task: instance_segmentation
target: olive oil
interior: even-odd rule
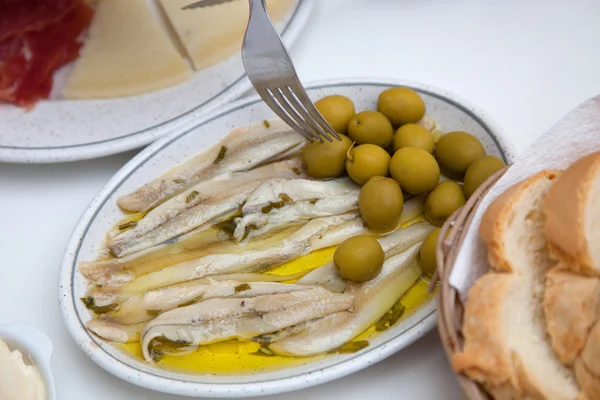
[[[259,352],[260,344],[251,341],[229,340],[222,342],[201,346],[195,351],[189,354],[181,356],[166,355],[157,363],[161,368],[173,371],[194,374],[206,374],[225,375],[258,373],[302,365],[324,356],[307,358],[293,357],[269,356],[263,353]],[[139,342],[125,344],[120,346],[124,351],[139,359],[143,359],[141,348]]]
[[[422,306],[435,297],[437,290],[431,293],[428,293],[428,283],[422,278],[418,280],[400,300],[400,302],[405,308],[404,312],[395,324],[397,324],[405,320],[417,311]],[[354,339],[355,341],[362,340],[368,340],[378,333],[375,328],[375,324],[374,324]]]
[[[260,351],[261,345],[251,341],[234,339],[222,342],[199,346],[197,350],[185,355],[171,355],[165,354],[158,364],[162,368],[174,371],[193,374],[206,374],[225,375],[258,373],[303,365],[327,356],[323,355],[305,358],[301,357],[285,357],[273,355],[268,355]],[[291,261],[271,270],[267,273],[277,275],[286,275],[317,268],[332,261],[336,246],[315,251]],[[406,319],[435,295],[427,292],[428,283],[420,278],[415,284],[402,298],[400,302],[404,307],[404,312],[396,323]],[[136,342],[119,346],[122,350],[138,359],[143,359],[140,344]],[[353,340],[353,342],[368,340],[378,333],[373,325]]]

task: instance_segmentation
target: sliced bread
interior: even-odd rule
[[[577,161],[563,173],[549,192],[544,201],[543,208],[545,223],[543,231],[552,254],[557,259],[557,267],[547,274],[546,291],[544,297],[544,308],[547,326],[554,351],[565,365],[574,366],[576,376],[581,389],[589,399],[600,399],[600,322],[598,316],[600,309],[600,240],[600,153],[593,153]]]
[[[547,332],[542,302],[546,272],[555,264],[550,257],[542,230],[544,219],[541,209],[544,198],[559,175],[558,171],[543,171],[515,185],[496,200],[486,211],[480,227],[480,235],[488,246],[488,258],[494,270],[479,280],[470,291],[465,311],[463,330],[465,341],[464,349],[453,357],[453,365],[456,370],[482,383],[495,399],[529,399],[574,400],[578,398],[579,392],[572,371],[561,363],[552,348]]]
[[[561,258],[567,268],[574,271],[592,275],[600,276],[600,211],[600,152],[596,152],[580,159],[570,166],[549,192],[544,202],[543,211],[545,215],[544,234],[551,246],[554,253]]]
[[[542,204],[546,195],[556,180],[560,171],[543,171],[514,185],[506,191],[491,204],[483,215],[479,230],[480,235],[488,248],[488,259],[490,264],[495,270],[505,272],[512,272],[520,275],[535,276],[543,279],[547,270],[552,264],[547,248],[547,243],[541,229],[543,225]]]
[[[559,266],[549,271],[546,278],[546,288],[544,296],[544,309],[548,331],[553,348],[559,358],[565,365],[572,366],[586,343],[590,329],[592,328],[596,321],[600,296],[600,282],[597,278],[578,275]]]

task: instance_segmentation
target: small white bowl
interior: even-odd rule
[[[86,330],[85,325],[92,317],[80,298],[85,296],[88,284],[77,270],[79,261],[95,259],[107,232],[123,215],[116,205],[116,199],[158,176],[177,164],[186,160],[212,145],[233,129],[272,118],[274,114],[257,95],[238,101],[193,121],[146,148],[113,176],[87,208],[76,227],[65,250],[59,281],[59,302],[66,326],[77,343],[88,356],[103,369],[124,380],[149,389],[180,395],[203,397],[246,397],[287,392],[326,382],[353,373],[381,360],[409,345],[435,326],[435,301],[430,301],[404,320],[371,339],[368,347],[354,354],[337,354],[300,366],[279,370],[248,374],[221,376],[207,374],[196,375],[164,370],[123,353],[115,346],[98,338]],[[354,100],[357,110],[375,109],[379,92],[394,86],[408,86],[419,92],[427,105],[428,113],[436,118],[443,130],[462,130],[470,132],[479,138],[489,154],[496,155],[511,163],[515,154],[511,145],[505,138],[501,128],[481,110],[447,91],[422,84],[408,81],[361,78],[333,80],[307,85],[307,92],[313,100],[332,94],[342,94]]]
[[[50,363],[53,352],[53,346],[49,338],[42,332],[36,328],[28,324],[21,322],[9,322],[11,323],[0,324],[0,339],[5,340],[10,347],[19,350],[23,356],[28,358],[35,367],[40,371],[46,387],[48,400],[56,400],[55,384],[50,367]]]

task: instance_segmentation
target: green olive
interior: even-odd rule
[[[404,147],[395,152],[390,162],[390,171],[391,175],[400,185],[403,190],[411,194],[420,194],[428,192],[435,188],[440,178],[440,170],[436,161],[432,155],[423,149],[414,147]]]
[[[417,92],[409,88],[403,87],[395,87],[384,91],[378,96],[377,110],[382,113],[396,126],[400,126],[409,123],[415,123],[422,119],[426,111],[426,107],[424,101]]]
[[[423,126],[418,124],[411,123],[401,126],[396,132],[393,140],[394,152],[405,147],[415,147],[423,149],[429,153],[433,153],[435,144],[433,136],[431,132]]]
[[[502,160],[494,156],[486,156],[479,159],[472,163],[465,174],[463,187],[466,198],[470,198],[480,185],[496,172],[505,167],[506,165]]]
[[[358,283],[365,282],[374,278],[380,273],[384,262],[384,252],[380,244],[374,237],[365,235],[359,235],[346,240],[339,245],[334,254],[334,262],[341,277],[347,280]]]
[[[462,179],[470,165],[475,161],[485,156],[486,154],[484,147],[476,137],[466,132],[456,131],[442,136],[436,144],[435,155],[442,170],[453,178]]]
[[[347,97],[340,95],[331,95],[322,98],[315,103],[315,106],[322,115],[332,127],[336,131],[342,134],[347,134],[349,121],[355,115],[355,107],[353,102]]]
[[[318,142],[308,143],[302,148],[302,159],[306,165],[308,174],[313,177],[318,178],[334,178],[342,175],[345,171],[346,154],[352,143],[348,137],[344,135],[340,135],[341,141],[335,140],[332,142],[325,141],[322,143]]]
[[[359,196],[359,209],[362,217],[368,227],[374,230],[384,230],[395,227],[398,223],[404,206],[404,202],[402,192],[397,182],[390,178],[374,176],[361,188]]]
[[[378,146],[371,144],[363,144],[350,150],[346,162],[346,169],[351,179],[358,184],[363,185],[373,176],[388,176],[389,170],[390,156],[385,150]]]
[[[420,251],[420,265],[424,272],[433,277],[437,266],[436,261],[436,249],[438,238],[439,238],[440,228],[437,228],[428,235],[423,242]]]
[[[363,111],[353,116],[348,125],[348,135],[352,140],[358,144],[373,144],[386,149],[392,143],[393,133],[393,128],[391,123],[386,116],[379,112],[375,111]]]
[[[424,206],[424,215],[433,225],[441,226],[445,221],[449,217],[458,209],[464,205],[466,201],[461,185],[453,181],[445,181],[438,184],[436,188],[427,195]]]

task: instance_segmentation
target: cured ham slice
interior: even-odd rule
[[[20,0],[0,0],[0,70],[0,101],[10,102],[28,108],[33,106],[39,99],[47,98],[51,90],[54,71],[77,57],[81,44],[78,39],[91,22],[93,11],[80,0],[52,0],[24,1],[22,5]],[[25,4],[31,7],[31,15],[23,11]]]
[[[51,24],[58,22],[78,4],[78,0],[0,0],[0,42],[9,37],[25,33],[31,31],[39,31]]]

